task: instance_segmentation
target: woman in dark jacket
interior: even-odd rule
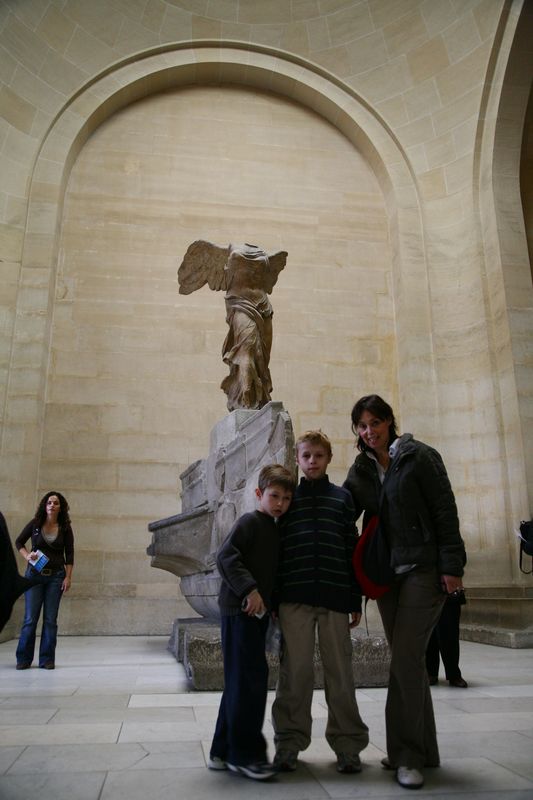
[[[69,515],[69,506],[66,500],[59,492],[51,491],[44,495],[39,504],[34,517],[24,528],[16,540],[15,545],[28,564],[25,575],[34,580],[37,584],[25,593],[25,615],[16,653],[17,661],[17,669],[28,669],[33,661],[37,624],[43,607],[43,620],[39,654],[39,667],[46,669],[55,669],[55,653],[57,637],[57,617],[62,594],[70,589],[74,557],[74,541]],[[38,550],[49,559],[42,570],[33,566],[38,560]],[[25,546],[29,538],[32,544],[28,550]]]
[[[418,788],[423,785],[422,767],[439,765],[439,755],[433,709],[425,663],[426,647],[433,628],[438,620],[446,595],[461,591],[463,570],[466,559],[454,497],[442,459],[437,451],[407,434],[398,437],[393,409],[379,395],[369,395],[358,400],[351,412],[352,426],[360,452],[350,470],[344,485],[352,494],[357,518],[364,511],[363,528],[372,515],[377,514],[390,547],[390,564],[395,574],[390,588],[377,602],[391,653],[390,676],[386,707],[387,755],[383,766],[396,770],[397,783],[406,788]]]

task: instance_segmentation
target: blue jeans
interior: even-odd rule
[[[46,576],[40,575],[29,565],[24,576],[37,579],[38,583],[25,593],[25,615],[16,652],[17,664],[29,664],[33,661],[37,626],[42,608],[43,608],[43,619],[39,652],[39,666],[43,667],[46,663],[55,663],[55,653],[57,637],[57,617],[62,593],[61,588],[65,575],[66,570],[62,569],[52,575]]]

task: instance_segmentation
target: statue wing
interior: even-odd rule
[[[288,254],[286,251],[280,251],[268,256],[269,262],[269,268],[266,274],[266,280],[267,284],[265,288],[267,293],[271,293],[281,271],[285,266]]]
[[[224,269],[228,257],[229,247],[224,248],[204,240],[198,240],[189,245],[178,271],[179,294],[190,294],[208,283],[210,290],[226,290],[226,273]]]

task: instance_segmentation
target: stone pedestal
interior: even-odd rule
[[[152,566],[169,571],[181,578],[181,591],[193,609],[203,616],[215,620],[219,619],[217,600],[220,581],[215,562],[216,552],[238,517],[256,508],[255,493],[258,475],[264,465],[279,463],[294,471],[294,439],[290,417],[281,403],[271,402],[259,410],[236,410],[218,422],[211,431],[209,456],[192,464],[180,476],[182,487],[182,513],[150,523],[149,528],[153,539],[147,550]]]
[[[224,688],[222,655],[220,630],[218,625],[214,625],[207,620],[189,619],[175,621],[173,630],[169,643],[169,649],[182,664],[192,687],[197,690],[210,691],[220,691]],[[356,687],[385,687],[388,683],[390,656],[388,645],[382,636],[353,631],[352,636],[353,647],[352,654],[352,665]],[[279,659],[277,653],[267,652],[267,659],[269,666],[269,689],[275,689],[279,672]],[[315,688],[323,688],[324,684],[322,666],[318,646],[316,646],[314,660]]]

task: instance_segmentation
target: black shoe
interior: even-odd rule
[[[337,772],[345,774],[352,774],[361,772],[362,768],[360,758],[358,754],[337,753]]]
[[[18,670],[25,670],[30,668],[31,667],[31,663],[24,662],[22,663],[17,663],[16,668]]]
[[[227,766],[231,771],[239,773],[254,780],[265,780],[271,778],[276,774],[274,768],[269,763],[254,763],[247,765],[234,765],[227,762]]]
[[[277,771],[284,772],[296,771],[297,765],[298,752],[285,749],[279,749],[276,753],[273,762],[273,766]]]
[[[55,668],[55,666],[54,662],[47,662],[43,665],[39,665],[42,666],[40,667],[46,670],[54,670]]]
[[[429,679],[429,684],[430,686],[437,685],[438,683],[438,676],[429,676],[428,681]]]
[[[461,677],[454,679],[448,681],[450,686],[452,687],[461,688],[468,688],[468,683]]]

